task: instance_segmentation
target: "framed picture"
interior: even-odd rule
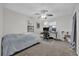
[[[37,23],[37,29],[41,28],[40,27],[40,23]]]

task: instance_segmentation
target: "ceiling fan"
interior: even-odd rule
[[[38,18],[47,19],[47,17],[52,16],[53,16],[53,14],[49,14],[47,9],[43,9],[42,11],[41,9],[39,13],[35,13],[35,14],[37,17]]]

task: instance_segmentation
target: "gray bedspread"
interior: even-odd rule
[[[11,55],[16,52],[21,50],[34,44],[38,42],[39,42],[40,37],[36,34],[32,33],[29,33],[25,34],[11,34],[5,35],[2,39],[2,45],[3,49],[2,50],[3,56],[7,56]]]

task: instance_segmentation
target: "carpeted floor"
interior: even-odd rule
[[[76,55],[75,51],[70,48],[67,42],[60,41],[50,40],[48,41],[43,41],[39,44],[32,47],[21,52],[15,55],[16,56],[76,56]]]

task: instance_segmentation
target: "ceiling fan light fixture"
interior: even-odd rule
[[[46,17],[46,14],[42,14],[41,17],[43,19],[47,18]]]
[[[37,18],[43,19],[47,19],[48,16],[53,16],[53,14],[48,14],[47,12],[49,11],[47,9],[44,9],[40,10],[40,13],[35,13],[35,15],[40,16]]]

